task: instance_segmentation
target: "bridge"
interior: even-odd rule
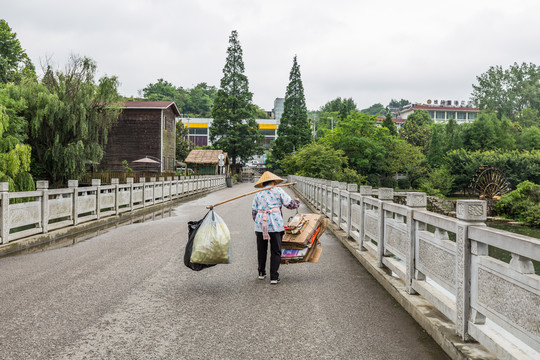
[[[256,251],[250,213],[251,196],[215,208],[232,230],[233,262],[194,273],[183,265],[182,257],[187,235],[187,221],[201,218],[206,211],[205,206],[252,190],[252,184],[246,183],[224,189],[224,178],[160,179],[149,183],[73,188],[69,191],[50,190],[42,183],[33,205],[11,204],[2,192],[2,225],[9,225],[9,232],[2,229],[3,241],[0,251],[37,243],[91,223],[108,221],[108,228],[98,235],[76,245],[0,259],[0,313],[2,324],[0,357],[4,359],[37,358],[213,358],[226,359],[287,358],[434,359],[459,358],[535,358],[535,343],[518,333],[508,333],[519,342],[506,350],[504,340],[494,347],[467,327],[465,333],[459,333],[456,308],[449,291],[437,283],[438,276],[427,264],[412,271],[407,251],[380,235],[389,233],[374,220],[392,218],[394,231],[405,230],[412,234],[412,224],[423,219],[427,229],[433,226],[421,206],[422,200],[411,201],[410,207],[392,203],[384,189],[375,196],[338,183],[327,183],[316,179],[294,178],[298,183],[296,190],[303,200],[300,212],[320,211],[330,217],[332,225],[321,239],[324,251],[318,264],[281,265],[282,283],[275,287],[257,279]],[[519,248],[521,258],[508,267],[528,278],[528,294],[518,288],[514,293],[518,303],[532,307],[512,309],[516,314],[511,320],[527,315],[520,324],[532,331],[524,333],[534,340],[538,330],[538,313],[531,312],[538,300],[538,275],[531,274],[528,259],[537,259],[537,248]],[[13,227],[23,209],[41,208],[33,216],[34,226]],[[468,309],[476,310],[476,326],[482,325],[482,316],[491,314],[469,298]],[[448,234],[441,230],[452,221],[436,217],[441,228],[432,231],[440,241]],[[127,213],[141,212],[143,221],[135,223]],[[62,207],[62,220],[52,221],[47,219]],[[85,201],[98,206],[95,211],[80,206]],[[158,212],[160,220],[150,222],[152,209]],[[111,227],[112,219],[131,225]],[[477,236],[467,227],[467,237]],[[295,212],[285,210],[285,218]],[[394,239],[405,240],[397,232]],[[166,204],[168,217],[161,210]],[[420,235],[422,227],[415,227]]]

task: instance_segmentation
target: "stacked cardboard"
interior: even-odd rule
[[[319,239],[326,229],[327,223],[327,219],[318,214],[296,214],[289,222],[285,228],[286,232],[282,240],[282,247],[281,264],[304,262],[311,262],[316,263],[321,255],[322,250]]]

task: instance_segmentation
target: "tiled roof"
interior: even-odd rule
[[[172,106],[172,109],[176,116],[180,116],[180,113],[176,105],[173,101],[128,101],[124,103],[124,108],[135,108],[158,109],[164,109],[168,108]]]
[[[227,154],[221,150],[192,150],[186,158],[185,161],[186,163],[199,164],[217,164],[219,161],[219,155],[224,153],[225,157],[225,163],[228,163]]]

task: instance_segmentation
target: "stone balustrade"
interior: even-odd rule
[[[164,203],[190,195],[219,188],[225,186],[225,177],[220,175],[210,176],[180,177],[152,178],[146,183],[143,178],[139,183],[134,183],[132,178],[128,178],[126,184],[120,184],[117,178],[112,180],[110,185],[102,185],[100,179],[94,179],[91,186],[79,187],[77,180],[70,180],[66,189],[49,189],[48,181],[36,181],[36,191],[16,192],[8,192],[8,183],[0,183],[0,244],[6,244],[11,241],[34,235],[47,233],[51,231],[129,212],[157,204]]]
[[[540,358],[540,276],[535,273],[534,261],[540,262],[540,239],[485,227],[486,202],[482,200],[461,200],[457,202],[456,212],[457,218],[437,214],[426,210],[426,193],[407,193],[406,206],[393,203],[393,189],[379,187],[376,198],[371,187],[361,185],[359,193],[355,185],[298,176],[289,176],[289,182],[297,181],[296,190],[318,211],[328,217],[330,222],[357,242],[361,251],[375,258],[378,266],[387,268],[404,282],[408,293],[421,295],[455,324],[455,332],[464,340],[476,340],[499,358]],[[507,263],[491,256],[489,248],[497,248],[511,253],[511,261]]]

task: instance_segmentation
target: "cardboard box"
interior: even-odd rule
[[[319,239],[326,229],[328,220],[321,215],[317,214],[302,214],[303,219],[308,219],[306,227],[301,233],[297,234],[286,233],[283,238],[282,243],[282,249],[295,249],[292,251],[287,251],[281,252],[287,254],[297,254],[300,256],[283,256],[281,260],[282,264],[305,262],[310,262],[315,263],[319,260],[322,250]],[[301,257],[300,254],[306,254]]]

